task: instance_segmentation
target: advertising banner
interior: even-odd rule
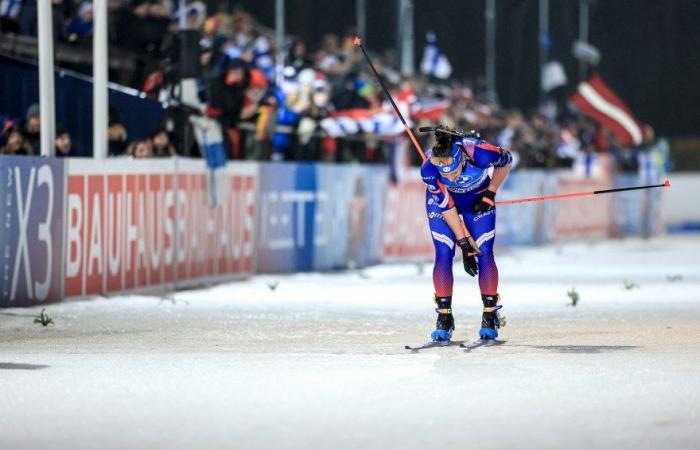
[[[646,237],[660,233],[664,231],[665,215],[663,209],[663,199],[665,193],[663,189],[648,189],[634,191],[620,192],[615,194],[612,205],[613,221],[611,236],[616,237],[639,235]],[[664,181],[659,178],[645,179],[636,174],[618,174],[613,177],[614,187],[619,188],[650,184],[659,184]]]
[[[258,164],[238,162],[213,171],[208,168],[203,160],[178,159],[177,174],[177,218],[175,247],[177,251],[176,261],[177,286],[183,286],[226,276],[251,274],[255,271],[256,207]]]
[[[533,202],[501,206],[497,208],[496,245],[531,245],[543,242],[545,238],[543,221],[545,204],[541,202]],[[498,191],[496,201],[502,201],[543,195],[547,187],[546,181],[547,175],[544,171],[530,170],[528,171],[515,171],[508,175]]]
[[[333,236],[332,240],[324,245],[316,245],[314,252],[314,270],[320,270],[364,267],[381,261],[382,251],[381,242],[383,231],[385,197],[388,183],[388,169],[382,166],[368,165],[346,165],[318,164],[316,173],[318,184],[332,201],[323,202],[320,211],[323,219],[317,222],[317,234],[324,236]]]
[[[406,181],[391,185],[387,166],[314,163],[280,163],[234,162],[212,171],[203,160],[179,158],[139,160],[117,158],[104,161],[1,156],[0,161],[0,307],[29,306],[65,298],[156,289],[166,290],[230,279],[255,273],[285,273],[359,268],[386,261],[402,261],[431,258],[434,252],[425,211],[425,187],[416,169]],[[567,200],[509,205],[498,209],[497,245],[537,244],[581,238],[657,234],[662,228],[663,191],[636,191]],[[629,186],[641,183],[638,174],[590,177],[570,172],[514,171],[499,190],[498,200]]]
[[[381,257],[380,239],[382,230],[384,200],[388,177],[388,169],[382,166],[356,166],[321,164],[268,163],[261,165],[260,180],[260,235],[258,251],[258,271],[269,273],[318,270],[327,270],[360,267],[379,262]]]
[[[66,241],[64,296],[71,297],[119,292],[167,283],[175,280],[177,216],[174,160],[153,161],[111,160],[108,165],[92,160],[70,159],[67,168]]]
[[[261,165],[259,180],[259,220],[258,271],[266,273],[274,273],[312,270],[313,253],[311,250],[315,244],[325,245],[328,237],[320,234],[315,236],[314,221],[323,219],[315,210],[327,211],[326,203],[330,201],[327,191],[317,189],[314,164],[296,164],[270,163]]]
[[[71,159],[68,164],[66,214],[66,246],[64,296],[73,297],[120,292],[167,285],[171,288],[195,280],[201,281],[213,276],[252,273],[254,269],[254,235],[256,182],[256,166],[243,164],[227,167],[216,181],[223,184],[225,195],[215,208],[211,206],[209,171],[202,160],[165,159],[161,160],[113,160],[106,164],[90,160]]]
[[[600,196],[582,197],[573,200],[567,199],[550,202],[548,210],[552,215],[544,219],[553,226],[551,240],[559,241],[584,237],[588,238],[593,237],[606,238],[610,232],[612,223],[612,196],[608,195],[598,195]],[[600,190],[609,188],[609,178],[579,178],[560,174],[559,176],[553,175],[556,180],[556,187],[553,193],[563,193]]]
[[[61,299],[61,265],[63,233],[64,161],[53,159],[18,156],[0,156],[0,307],[21,306],[31,306]]]
[[[390,186],[387,188],[383,240],[383,250],[384,260],[390,261],[412,259],[424,259],[432,257],[434,249],[428,226],[428,219],[426,214],[425,197],[426,188],[416,170],[409,179]]]

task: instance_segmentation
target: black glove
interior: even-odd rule
[[[494,208],[495,204],[495,197],[496,193],[490,190],[486,190],[483,196],[474,206],[474,211],[478,213],[483,213],[488,211]]]
[[[478,275],[478,266],[476,256],[481,253],[476,246],[476,244],[465,237],[457,241],[457,245],[462,249],[463,255],[463,263],[465,271],[472,277]]]

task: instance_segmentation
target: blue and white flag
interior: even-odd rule
[[[208,117],[194,116],[189,116],[194,130],[195,138],[202,154],[208,166],[212,169],[224,166],[227,160],[226,152],[223,143],[223,135],[221,127],[217,121]]]
[[[266,36],[260,36],[255,40],[254,47],[254,65],[263,72],[268,80],[274,79],[274,62],[270,48],[270,42]]]
[[[226,199],[229,191],[226,182],[226,176],[224,171],[218,169],[225,166],[227,161],[227,157],[223,142],[223,137],[222,128],[216,120],[206,117],[197,116],[191,115],[190,120],[193,126],[196,141],[209,169],[208,176],[209,206],[216,207],[222,201]]]
[[[12,19],[17,19],[22,8],[23,0],[0,0],[0,17],[6,17]]]
[[[437,38],[433,32],[428,32],[426,35],[426,45],[424,49],[423,58],[421,64],[421,71],[423,74],[430,75],[443,80],[448,79],[452,73],[452,68],[447,58],[440,50],[437,44]]]

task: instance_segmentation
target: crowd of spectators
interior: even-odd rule
[[[129,140],[127,132],[118,114],[112,109],[108,131],[109,147],[109,156],[130,156],[136,158],[165,157],[176,156],[177,153],[174,146],[170,141],[170,135],[165,128],[159,128],[155,130],[145,139]],[[40,154],[40,131],[41,121],[39,104],[35,103],[29,106],[23,119],[19,120],[6,117],[0,117],[0,155],[31,156]],[[77,149],[69,130],[59,124],[55,131],[55,156],[60,157],[74,157],[82,155]]]
[[[225,153],[229,159],[309,160],[382,162],[389,160],[404,137],[398,132],[369,132],[360,128],[331,132],[323,120],[344,116],[367,118],[392,109],[353,43],[353,33],[326,35],[317,46],[288,35],[285,46],[285,67],[274,66],[274,31],[256,22],[250,14],[239,8],[210,11],[199,1],[187,1],[185,30],[179,29],[177,5],[170,0],[108,0],[110,45],[150,55],[153,63],[141,68],[134,76],[134,86],[179,112],[169,126],[154,130],[150,137],[133,141],[116,113],[109,116],[109,154],[113,156],[161,157],[198,152],[193,132],[183,132],[194,124],[187,117],[194,114],[216,121],[221,127]],[[503,108],[487,94],[483,80],[442,80],[426,75],[403,76],[398,72],[395,52],[371,53],[378,70],[403,111],[416,127],[438,123],[464,130],[479,130],[484,138],[513,151],[520,167],[548,168],[567,167],[583,155],[609,152],[622,170],[635,170],[637,149],[623,149],[607,130],[562,104],[547,104],[526,113],[516,108]],[[85,0],[52,0],[55,38],[80,45],[90,41],[92,33],[92,4]],[[0,144],[0,153],[38,154],[38,106],[31,105],[23,121],[5,121]],[[0,0],[1,31],[36,35],[36,0]],[[56,141],[56,155],[70,156],[72,149],[69,131],[59,128]],[[418,162],[412,151],[413,164]]]

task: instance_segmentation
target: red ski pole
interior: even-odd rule
[[[390,101],[395,111],[402,123],[408,135],[424,162],[426,159],[425,153],[417,141],[412,131],[405,120],[389,92],[371,61],[359,37],[355,37],[354,41],[354,45],[358,46],[362,51],[377,80]]]
[[[541,196],[495,202],[497,206],[539,201],[588,196],[634,190],[655,188],[662,187],[670,187],[670,182],[667,178],[663,184],[650,185],[620,188],[601,190],[560,194]]]

